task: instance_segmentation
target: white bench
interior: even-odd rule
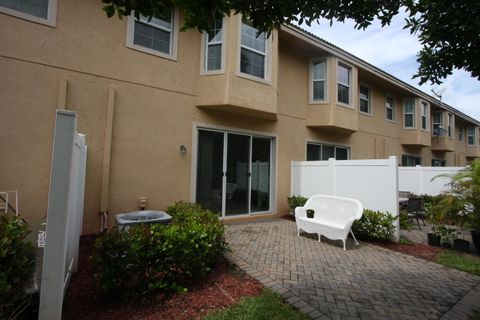
[[[314,233],[318,234],[318,241],[320,242],[321,235],[333,240],[342,240],[343,244],[343,249],[346,250],[346,240],[350,231],[357,245],[358,243],[350,228],[354,221],[361,218],[363,214],[363,206],[359,201],[354,199],[327,195],[315,195],[308,199],[304,206],[295,208],[295,215],[298,232],[298,236],[300,236],[300,230],[310,233]],[[307,210],[313,210],[314,214],[313,218],[307,218]]]

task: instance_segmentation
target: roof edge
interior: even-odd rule
[[[457,109],[434,97],[411,85],[381,69],[366,61],[331,43],[306,30],[294,25],[288,24],[282,24],[281,29],[299,38],[303,37],[309,42],[313,44],[322,46],[322,49],[338,56],[365,69],[374,73],[384,79],[408,91],[433,104],[440,106],[466,120],[473,123],[478,126],[480,126],[480,121],[477,120],[469,116]]]

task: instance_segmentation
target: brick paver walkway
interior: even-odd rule
[[[480,305],[480,277],[444,267],[438,264],[364,243],[356,246],[350,241],[347,246],[347,251],[343,251],[339,242],[317,242],[316,236],[303,235],[298,238],[295,222],[279,219],[227,226],[226,237],[233,250],[229,257],[235,264],[273,290],[282,294],[285,300],[315,319],[437,319],[451,310],[463,297],[468,295],[470,300],[478,298]]]

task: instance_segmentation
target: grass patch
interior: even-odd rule
[[[480,276],[480,258],[475,257],[468,255],[456,253],[450,251],[446,251],[441,253],[437,257],[437,262],[448,267],[456,269]]]
[[[283,303],[281,296],[268,289],[264,289],[262,294],[256,297],[242,298],[240,302],[227,309],[210,314],[203,320],[245,320],[249,319],[262,320],[305,320],[310,318],[289,305]]]
[[[402,237],[400,237],[399,242],[400,244],[405,245],[409,245],[413,243],[413,242],[406,238]]]

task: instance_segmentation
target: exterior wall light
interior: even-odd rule
[[[181,155],[182,154],[186,154],[187,150],[187,147],[185,145],[181,145],[180,148]]]

